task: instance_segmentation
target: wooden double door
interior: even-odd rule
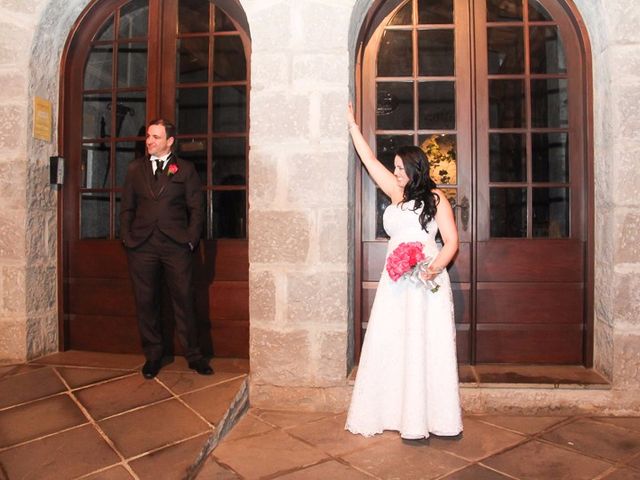
[[[588,160],[587,68],[582,33],[562,0],[410,0],[401,2],[382,2],[362,40],[360,101],[364,130],[380,159],[392,169],[394,152],[402,144],[420,144],[431,162],[431,175],[454,204],[461,247],[449,270],[453,282],[459,363],[484,363],[590,364],[591,340],[592,279],[588,265],[592,260],[590,232],[590,178]],[[361,295],[357,300],[357,341],[362,339],[386,252],[386,235],[382,227],[382,214],[389,201],[363,172],[358,184],[361,201],[359,254]]]
[[[81,16],[65,53],[61,151],[67,163],[61,203],[62,230],[62,348],[128,353],[141,352],[135,317],[135,308],[124,249],[119,238],[119,215],[121,192],[129,162],[145,153],[145,126],[152,118],[163,117],[175,122],[177,129],[175,153],[193,162],[201,178],[206,206],[206,219],[196,260],[196,308],[204,352],[227,357],[248,357],[249,310],[248,305],[247,180],[249,65],[249,40],[243,27],[243,15],[236,1],[213,2],[196,0],[105,0],[92,3]],[[161,300],[168,352],[180,353],[180,345],[173,345],[173,321],[167,291]]]

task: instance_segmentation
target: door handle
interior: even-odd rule
[[[469,208],[470,206],[468,198],[465,196],[463,196],[459,203],[458,201],[454,207],[454,209],[460,209],[460,219],[462,224],[462,228],[465,233],[468,229],[469,220],[470,216]]]

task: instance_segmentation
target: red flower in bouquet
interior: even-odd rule
[[[426,258],[423,252],[423,244],[420,242],[403,242],[388,256],[386,267],[387,271],[392,280],[396,281],[404,275],[412,272],[415,267]]]
[[[178,165],[176,163],[172,163],[174,164],[169,165],[167,173],[169,176],[173,175],[177,173],[179,169]]]
[[[424,245],[420,242],[403,242],[387,257],[386,269],[391,279],[396,281],[403,277],[410,279],[418,284],[422,283],[434,293],[439,290],[440,285],[432,280],[425,280],[421,274],[426,270],[432,259],[426,257],[423,251]]]

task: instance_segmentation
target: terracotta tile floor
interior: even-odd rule
[[[214,359],[215,376],[202,378],[189,370],[181,357],[164,367],[157,379],[145,381],[138,372],[144,360],[139,356],[70,352],[60,353],[26,365],[0,366],[0,479],[75,479],[114,480],[137,479],[169,480],[185,478],[187,468],[191,466],[246,376],[249,362],[241,360]],[[465,432],[459,439],[433,438],[421,442],[402,442],[393,431],[367,439],[343,431],[345,414],[271,411],[252,408],[247,413],[207,459],[197,478],[207,480],[276,479],[300,480],[421,479],[474,480],[581,480],[640,480],[640,417],[465,416]],[[489,375],[512,375],[508,372],[473,372],[483,381]],[[533,383],[544,380],[532,372]],[[152,421],[162,417],[162,426]]]

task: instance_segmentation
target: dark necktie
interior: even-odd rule
[[[154,160],[155,164],[155,170],[154,177],[157,179],[159,176],[162,169],[162,163],[163,163],[160,159],[156,159]]]

